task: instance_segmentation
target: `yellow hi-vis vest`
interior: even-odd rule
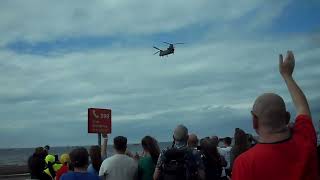
[[[53,164],[52,167],[53,165],[53,170],[56,172],[64,165],[56,163],[55,162],[55,156],[51,155],[47,155],[45,159],[46,164],[50,164],[49,163]],[[49,168],[46,168],[44,171],[44,172],[53,178],[50,172]]]

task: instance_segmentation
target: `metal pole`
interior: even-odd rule
[[[101,148],[101,133],[98,133],[98,144]]]

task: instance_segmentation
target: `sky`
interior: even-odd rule
[[[316,128],[320,119],[320,85],[319,81],[320,71],[320,1],[316,0],[271,0],[267,1],[261,0],[205,0],[201,1],[169,0],[156,1],[142,0],[135,1],[125,0],[72,0],[64,1],[30,0],[26,1],[12,0],[1,0],[0,5],[0,100],[0,148],[30,147],[43,146],[91,145],[97,143],[97,135],[87,133],[87,109],[91,107],[112,109],[112,133],[110,137],[121,135],[128,137],[129,143],[137,143],[146,135],[154,136],[159,141],[171,141],[173,128],[180,123],[186,125],[191,133],[195,133],[200,137],[215,135],[222,137],[232,136],[236,127],[242,128],[249,133],[253,133],[250,111],[255,98],[265,92],[275,92],[283,97],[294,121],[295,112],[289,93],[278,71],[278,55],[292,49],[296,58],[296,66],[294,77],[305,93],[309,101]],[[186,44],[176,46],[175,54],[163,58],[152,54],[157,51],[151,47],[156,46],[163,49],[167,46],[163,41],[172,42],[182,42]]]

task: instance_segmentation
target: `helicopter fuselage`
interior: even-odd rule
[[[167,49],[163,50],[158,48],[154,46],[152,47],[157,50],[159,50],[155,53],[154,54],[154,55],[158,53],[159,53],[159,56],[168,56],[170,54],[174,54],[175,49],[174,45],[177,44],[185,44],[183,43],[177,43],[171,44],[173,43],[163,42],[170,45],[169,46]]]
[[[172,47],[170,47],[165,50],[161,50],[159,54],[159,56],[163,56],[171,54],[175,53],[174,52],[174,48]]]

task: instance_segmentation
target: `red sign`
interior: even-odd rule
[[[105,109],[89,108],[88,111],[88,133],[111,133],[111,110],[109,109]]]

